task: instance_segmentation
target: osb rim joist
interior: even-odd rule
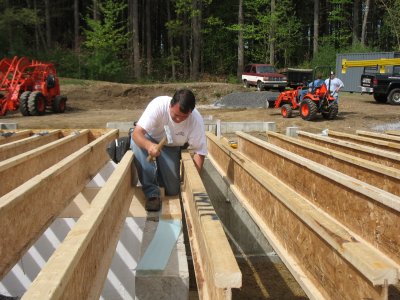
[[[389,216],[393,219],[389,235],[399,231],[397,227],[399,223],[398,197],[351,178],[322,166],[302,157],[242,133],[238,133],[239,146],[236,151],[213,135],[208,133],[209,158],[230,185],[232,190],[259,226],[310,298],[315,299],[334,299],[383,298],[387,297],[388,285],[398,283],[398,237],[394,236],[394,249],[385,244],[387,232],[380,232],[379,237],[375,239],[375,232],[361,229],[357,221],[366,223],[381,222]],[[367,216],[370,220],[355,215],[349,212],[364,209],[375,212],[375,208],[369,208],[372,203],[381,210],[380,215],[371,214]],[[358,201],[358,206],[350,205],[352,201]],[[329,202],[335,198],[339,200],[334,203]],[[361,192],[365,187],[369,193]],[[379,238],[385,238],[383,243]]]

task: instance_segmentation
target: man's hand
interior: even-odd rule
[[[143,149],[147,150],[148,154],[152,157],[158,157],[161,153],[156,144],[147,139],[146,140],[145,134],[147,133],[145,129],[144,129],[138,125],[137,125],[134,130],[132,136],[133,139],[136,145]]]
[[[193,160],[197,170],[200,174],[201,171],[204,163],[205,156],[204,155],[200,155],[196,153],[195,153],[193,157]]]
[[[151,144],[149,148],[150,149],[147,149],[149,155],[154,158],[154,157],[158,157],[161,153],[161,152],[157,144],[151,143]]]

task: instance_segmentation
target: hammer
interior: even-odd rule
[[[164,125],[165,136],[162,139],[157,145],[157,150],[160,151],[164,146],[164,145],[168,144],[172,144],[173,142],[173,141],[170,129],[168,126],[169,125]],[[148,161],[154,160],[155,158],[150,155],[148,155],[147,160]]]

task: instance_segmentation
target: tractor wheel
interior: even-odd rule
[[[337,103],[333,103],[329,108],[327,112],[323,112],[322,114],[324,118],[328,120],[332,120],[332,119],[336,118],[336,117],[338,113],[338,105]]]
[[[19,99],[20,104],[19,109],[20,107],[20,111],[23,116],[28,116],[30,115],[28,107],[28,100],[31,93],[31,91],[26,91],[22,93]]]
[[[376,102],[381,103],[386,103],[387,101],[387,96],[383,94],[384,95],[380,94],[373,94],[373,96]]]
[[[263,89],[262,83],[263,82],[259,81],[257,83],[257,89],[258,91],[262,91]]]
[[[400,90],[399,88],[395,88],[389,93],[388,100],[390,104],[396,105],[400,105]]]
[[[309,121],[314,120],[316,117],[318,109],[317,110],[317,105],[312,100],[308,98],[305,98],[301,101],[300,106],[300,114],[302,118],[303,119]]]
[[[53,112],[58,113],[64,113],[66,108],[66,101],[65,97],[59,95],[55,97],[52,104],[52,108]]]
[[[45,112],[46,100],[42,93],[37,91],[36,92],[32,92],[29,96],[28,101],[28,106],[29,114],[33,116],[43,115]]]
[[[292,111],[293,113],[292,107],[288,104],[286,104],[281,107],[281,113],[284,119],[285,118],[291,118],[292,116]]]
[[[247,80],[243,80],[243,84],[245,88],[249,88],[250,86]]]

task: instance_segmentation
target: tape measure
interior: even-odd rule
[[[236,149],[238,145],[237,146],[237,142],[233,141],[229,141],[229,145],[233,148]]]

